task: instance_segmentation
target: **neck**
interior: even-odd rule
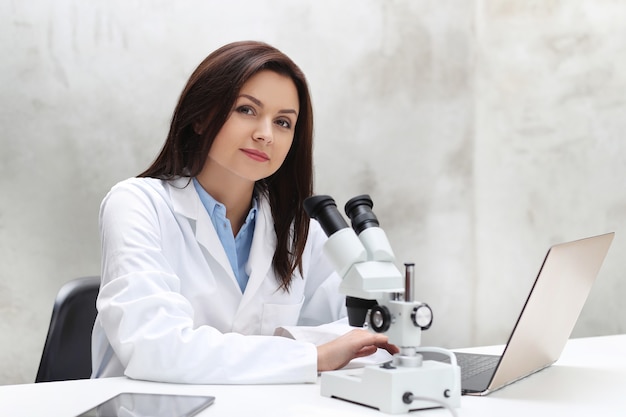
[[[235,237],[243,224],[251,207],[255,183],[238,177],[219,175],[219,173],[211,172],[211,174],[205,173],[201,173],[196,177],[201,186],[216,200],[225,206],[226,210],[226,216],[231,224]]]

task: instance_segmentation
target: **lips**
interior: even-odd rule
[[[262,162],[268,161],[270,159],[268,155],[265,153],[261,151],[259,151],[255,149],[245,148],[247,149],[241,149],[248,157],[254,160]]]

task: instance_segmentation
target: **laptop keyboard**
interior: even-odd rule
[[[488,355],[471,354],[455,353],[457,360],[457,362],[461,369],[461,373],[462,381],[484,372],[492,370],[496,367],[500,359],[500,356]]]
[[[494,371],[498,364],[501,356],[497,355],[491,355],[468,353],[454,352],[457,362],[461,369],[461,380],[465,381],[470,378],[485,372]],[[450,358],[446,355],[434,352],[420,352],[423,356],[425,360],[433,360],[446,363],[450,363]]]

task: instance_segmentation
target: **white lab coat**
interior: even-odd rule
[[[132,178],[115,185],[102,202],[100,216],[102,247],[102,282],[97,304],[98,313],[92,336],[93,377],[126,376],[138,379],[186,383],[229,384],[314,382],[317,377],[317,352],[314,344],[271,335],[278,326],[313,325],[331,322],[345,316],[344,297],[338,291],[340,279],[322,252],[326,236],[316,221],[311,221],[309,236],[303,256],[303,278],[298,272],[292,282],[289,294],[279,289],[271,264],[276,241],[269,204],[264,198],[260,201],[249,260],[246,267],[250,277],[244,294],[240,289],[210,218],[188,178],[179,178],[171,182],[148,178]]]

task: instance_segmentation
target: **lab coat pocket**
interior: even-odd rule
[[[303,295],[299,303],[291,304],[264,304],[261,321],[261,334],[266,335],[273,335],[276,328],[283,326],[295,326],[298,322],[300,311],[303,305],[304,299]]]

